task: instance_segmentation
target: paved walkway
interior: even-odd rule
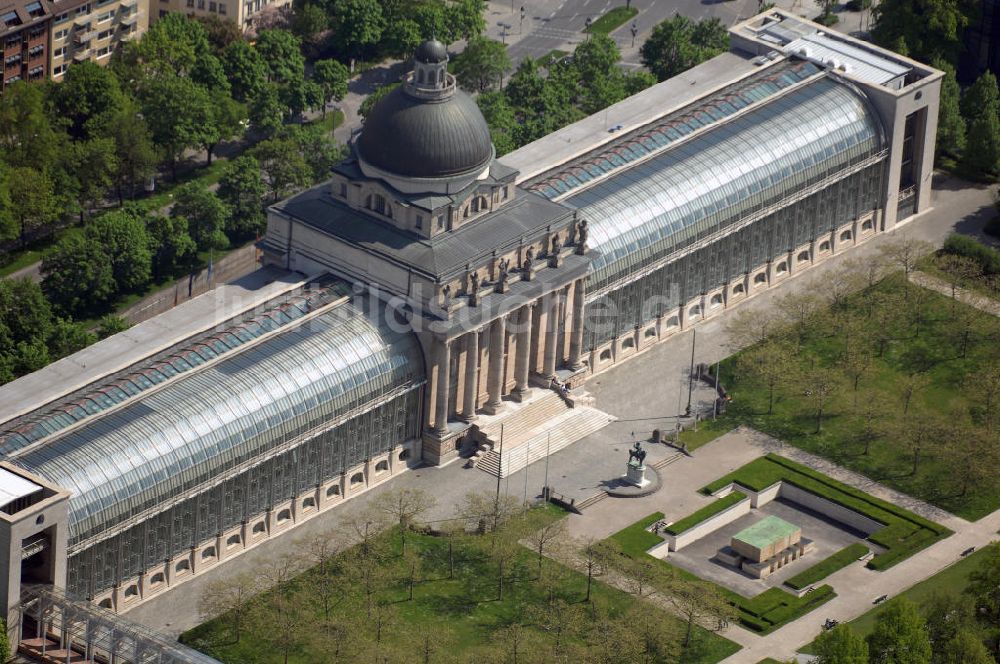
[[[958,301],[995,316],[1000,317],[1000,301],[977,292],[962,288],[955,288],[955,297]],[[916,271],[911,274],[911,281],[925,288],[939,292],[952,298],[952,287],[948,282],[936,276],[924,272]]]

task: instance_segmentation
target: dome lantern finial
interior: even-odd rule
[[[417,47],[414,53],[414,69],[408,80],[410,90],[421,97],[444,95],[448,93],[453,84],[447,70],[449,59],[446,47],[434,38],[423,42]]]

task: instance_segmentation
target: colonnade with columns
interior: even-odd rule
[[[581,370],[584,366],[582,362],[586,287],[585,276],[553,289],[531,302],[515,305],[473,329],[445,338],[434,338],[431,345],[432,383],[429,399],[429,430],[435,437],[444,438],[451,432],[448,422],[467,423],[475,421],[480,413],[494,415],[504,410],[504,396],[520,401],[530,394],[532,378],[544,384],[556,376],[559,369]]]

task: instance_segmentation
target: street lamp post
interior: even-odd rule
[[[510,24],[502,22],[498,24],[501,29],[502,42],[505,46],[506,41],[505,41],[509,30],[513,27]]]
[[[634,48],[638,30],[637,24],[633,21],[630,28],[631,33],[632,37],[632,47]]]
[[[524,6],[521,6],[520,11],[520,19],[519,34],[523,34],[523,23],[526,14],[526,10]]]
[[[592,24],[593,20],[592,18],[588,16],[585,21],[585,32],[588,32]]]

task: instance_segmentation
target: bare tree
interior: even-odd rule
[[[469,521],[481,532],[494,532],[500,529],[513,518],[524,511],[524,506],[515,496],[504,494],[495,494],[491,492],[480,493],[470,492],[466,496],[460,508],[460,514]]]
[[[884,427],[883,423],[884,419],[884,411],[880,402],[875,393],[870,392],[866,392],[862,401],[864,405],[861,417],[861,430],[859,434],[860,439],[864,446],[863,455],[869,455],[871,444],[882,436]]]
[[[502,650],[505,654],[504,661],[513,664],[525,664],[526,651],[528,650],[529,634],[521,624],[515,622],[496,631],[493,636],[493,640]]]
[[[1000,364],[991,364],[979,372],[976,391],[982,407],[983,417],[983,423],[988,434],[993,434],[996,405],[1000,398]]]
[[[206,586],[202,593],[199,603],[199,612],[203,620],[218,616],[222,616],[229,625],[233,635],[234,642],[239,643],[243,626],[251,607],[250,601],[260,589],[260,585],[255,577],[248,573],[241,573],[229,578],[213,581]]]
[[[455,554],[456,540],[465,535],[465,521],[458,519],[450,519],[439,524],[437,529],[447,542],[448,567],[449,571],[448,578],[453,580],[455,569]]]
[[[911,456],[912,462],[910,475],[916,475],[923,454],[927,447],[935,441],[941,439],[942,433],[947,430],[947,426],[940,416],[936,412],[922,411],[911,416],[901,418],[897,424],[898,438],[904,445]]]
[[[885,277],[888,267],[888,260],[882,252],[865,254],[845,260],[842,267],[846,270],[863,278],[865,288],[870,288],[881,281]]]
[[[485,553],[496,568],[497,601],[503,600],[506,580],[510,574],[519,554],[523,550],[512,533],[505,531],[495,531],[490,543],[486,547]]]
[[[954,413],[942,422],[944,429],[942,439],[945,450],[945,465],[950,471],[942,476],[943,481],[949,483],[958,482],[958,495],[964,497],[972,487],[990,486],[1000,467],[1000,449],[990,435],[983,430],[972,427],[963,413]]]
[[[685,631],[682,644],[686,649],[691,643],[694,626],[699,625],[708,630],[717,631],[723,628],[736,617],[736,610],[722,595],[714,584],[684,579],[675,576],[666,593],[667,599],[684,621]]]
[[[822,299],[815,293],[820,289],[811,287],[800,291],[792,291],[778,298],[776,305],[778,309],[783,314],[789,325],[793,327],[800,342],[806,338],[815,325],[826,313]]]
[[[265,587],[283,590],[287,585],[289,581],[303,571],[303,562],[298,556],[291,554],[277,556],[269,559],[259,567],[258,578],[263,581]]]
[[[768,341],[761,345],[750,349],[738,356],[737,367],[740,372],[748,375],[750,379],[766,387],[768,391],[768,415],[772,414],[776,389],[788,379],[791,373],[793,353],[791,347],[787,344],[774,341]]]
[[[822,293],[831,307],[837,310],[841,309],[851,295],[861,290],[867,286],[866,276],[858,271],[857,266],[846,263],[824,279]]]
[[[927,388],[930,384],[930,380],[925,374],[919,373],[909,373],[903,380],[901,384],[901,394],[903,401],[903,416],[908,414],[913,397]]]
[[[281,655],[284,664],[288,664],[290,654],[302,645],[308,635],[308,627],[311,622],[302,610],[302,603],[288,593],[276,589],[264,595],[265,601],[255,604],[256,633],[271,647],[272,651]]]
[[[346,518],[344,524],[355,536],[360,547],[361,556],[367,556],[373,551],[375,539],[387,528],[383,513],[371,509],[367,509]]]
[[[734,316],[726,323],[725,330],[728,341],[727,345],[734,351],[760,344],[773,334],[778,333],[783,329],[784,322],[779,314],[772,309],[757,308],[738,308]]]
[[[538,571],[538,578],[541,579],[543,570],[543,559],[545,552],[562,540],[566,534],[566,523],[564,519],[550,522],[538,529],[528,535],[527,540],[531,543],[533,550],[537,553]]]
[[[649,557],[644,556],[637,559],[623,558],[620,570],[629,592],[639,598],[644,597],[653,583],[660,575],[657,565]]]
[[[630,625],[638,636],[639,644],[638,660],[648,664],[679,661],[682,654],[680,643],[682,634],[677,621],[672,619],[667,613],[638,604],[632,606],[623,619],[625,623]]]
[[[850,343],[840,358],[839,363],[852,385],[854,393],[854,406],[857,407],[858,403],[859,384],[862,376],[870,370],[873,359],[868,344]]]
[[[592,585],[594,578],[604,575],[609,570],[616,560],[620,558],[620,550],[609,540],[599,540],[591,538],[582,540],[576,540],[573,548],[573,555],[570,561],[574,566],[586,575],[587,579],[585,602],[590,602],[592,597]]]
[[[406,533],[417,519],[435,506],[436,500],[429,494],[421,489],[413,488],[399,488],[379,495],[373,503],[373,507],[395,523],[399,530],[402,552],[406,552]]]
[[[814,368],[806,372],[802,378],[802,385],[803,393],[811,404],[816,420],[816,428],[815,433],[821,433],[823,420],[826,409],[840,387],[840,376],[829,368],[822,366],[817,363]]]
[[[968,257],[950,253],[946,253],[935,257],[934,263],[942,272],[951,289],[952,309],[954,310],[956,297],[958,289],[965,286],[982,275],[982,267],[978,262]]]
[[[902,237],[879,247],[879,251],[888,262],[903,270],[905,280],[908,281],[911,273],[921,258],[933,251],[934,247],[927,242],[909,237]]]

